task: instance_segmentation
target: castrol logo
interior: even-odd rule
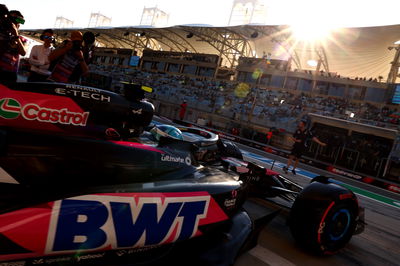
[[[55,109],[44,107],[38,105],[33,103],[29,103],[23,106],[16,100],[11,98],[4,98],[0,100],[0,117],[7,119],[16,119],[21,115],[24,119],[29,120],[36,120],[40,122],[50,123],[54,123],[70,125],[79,126],[86,126],[87,121],[89,116],[89,112],[74,112],[70,111],[66,108],[59,109]]]

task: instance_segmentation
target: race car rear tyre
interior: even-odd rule
[[[334,197],[329,201],[323,199],[318,203],[310,201],[310,198],[306,199],[301,197],[296,199],[290,214],[289,223],[292,234],[297,243],[303,248],[320,255],[328,255],[336,253],[346,245],[350,240],[356,229],[357,203],[352,199],[340,200]],[[319,201],[315,197],[313,201]]]

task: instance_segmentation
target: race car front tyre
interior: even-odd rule
[[[330,201],[322,199],[320,203],[316,197],[313,203],[310,198],[306,199],[300,197],[296,199],[291,211],[289,219],[289,223],[292,234],[297,243],[303,248],[319,255],[328,255],[336,253],[346,245],[350,240],[356,229],[357,203],[350,199],[341,200],[333,197]]]

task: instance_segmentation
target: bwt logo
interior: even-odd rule
[[[23,106],[16,100],[11,98],[4,98],[0,100],[0,117],[7,119],[16,119],[20,115],[27,120],[36,120],[40,122],[50,123],[71,124],[77,126],[86,126],[87,120],[88,120],[89,112],[70,112],[67,108],[59,109],[54,109],[42,107],[38,105],[33,103],[29,103]]]
[[[174,197],[163,198],[159,197],[142,197],[138,198],[126,197],[89,195],[55,202],[51,219],[46,249],[46,253],[58,253],[82,250],[95,250],[110,247],[114,249],[141,247],[162,244],[190,238],[194,236],[198,230],[199,221],[207,216],[210,196]]]

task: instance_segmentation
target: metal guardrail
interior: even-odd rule
[[[317,160],[332,164],[332,166],[335,166],[350,170],[351,171],[358,174],[371,176],[375,178],[379,178],[382,176],[383,168],[387,162],[388,158],[379,158],[368,152],[361,152],[357,150],[349,148],[345,146],[331,147],[323,147],[310,141],[308,143],[309,145],[306,154],[315,160]]]

